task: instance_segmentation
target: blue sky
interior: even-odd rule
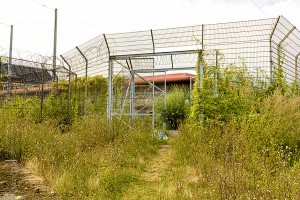
[[[184,26],[225,22],[275,17],[282,15],[296,26],[300,27],[300,0],[182,0],[74,0],[1,0],[0,25],[0,48],[8,48],[9,44],[9,27],[2,24],[14,24],[14,48],[20,51],[27,51],[44,55],[52,55],[53,49],[53,38],[54,8],[58,8],[58,55],[63,53],[71,49],[100,34],[107,33],[124,32]],[[42,6],[45,5],[50,8]]]

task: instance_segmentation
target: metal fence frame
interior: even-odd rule
[[[46,90],[45,86],[47,86],[49,94],[58,93],[57,88],[53,87],[58,80],[64,80],[69,79],[68,98],[68,110],[70,113],[71,90],[70,85],[71,78],[74,77],[76,78],[76,74],[69,69],[66,68],[62,59],[56,58],[57,65],[53,69],[53,57],[44,56],[36,54],[32,54],[28,52],[20,52],[14,49],[13,53],[8,56],[4,48],[0,48],[0,59],[1,77],[0,82],[3,88],[2,94],[1,96],[2,100],[9,99],[16,95],[19,96],[23,96],[23,98],[27,98],[28,94],[28,91],[33,90],[36,91],[30,95],[37,96],[42,100],[40,104],[41,108],[40,118],[42,119],[43,104],[45,97]],[[16,89],[12,90],[13,86]],[[10,57],[12,55],[15,57]]]
[[[124,74],[130,81],[129,88],[131,88],[129,116],[133,119],[135,115],[134,106],[134,77],[141,76],[141,72],[148,72],[153,74],[163,72],[175,70],[189,70],[195,68],[196,62],[203,59],[207,64],[207,66],[216,66],[218,61],[213,51],[221,52],[224,56],[223,60],[218,63],[222,67],[226,66],[233,63],[239,66],[243,64],[246,65],[250,72],[262,71],[259,78],[266,78],[271,81],[274,72],[279,65],[282,67],[288,83],[295,81],[299,82],[299,71],[298,62],[300,54],[300,32],[287,20],[282,15],[277,18],[254,20],[225,23],[213,24],[154,30],[112,34],[102,34],[71,50],[62,55],[65,61],[78,75],[87,77],[99,74],[108,78],[107,116],[110,120],[117,112],[113,106],[114,97],[113,88],[114,88],[113,81],[116,74]],[[202,79],[203,67],[200,61],[199,74],[199,86],[202,87]],[[153,63],[146,61],[153,58]],[[155,83],[151,83],[155,88]]]

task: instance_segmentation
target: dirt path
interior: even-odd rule
[[[13,200],[18,199],[27,200],[44,199],[42,200],[52,199],[57,200],[59,199],[58,195],[43,183],[43,179],[39,176],[31,171],[31,170],[24,167],[20,164],[13,160],[9,160],[5,161],[0,161],[0,200]]]
[[[140,175],[140,180],[129,189],[123,199],[129,200],[130,199],[148,200],[159,199],[167,199],[161,194],[165,189],[164,182],[165,178],[171,170],[170,165],[172,158],[171,154],[172,152],[172,147],[169,143],[168,145],[161,145],[159,148],[158,153],[153,156],[153,157],[148,163],[144,171]]]
[[[149,163],[144,174],[142,174],[142,176],[145,180],[146,181],[155,182],[160,181],[160,180],[163,176],[165,171],[169,165],[171,161],[171,150],[170,152],[171,145],[162,145],[159,150],[158,153]]]

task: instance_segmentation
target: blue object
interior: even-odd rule
[[[159,139],[167,140],[168,138],[168,137],[165,133],[161,131],[157,131],[157,135]]]

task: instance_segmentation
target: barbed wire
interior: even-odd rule
[[[55,9],[56,8],[52,8],[35,0],[32,0],[33,2],[41,6],[54,11]]]
[[[12,26],[5,23],[0,22],[0,24],[5,26],[9,27]]]
[[[44,56],[39,54],[33,53],[26,51],[19,51],[13,48],[13,56],[11,60],[11,65],[10,65],[13,77],[15,82],[26,84],[35,84],[40,83],[42,76],[45,81],[50,81],[54,75],[53,62],[54,56]],[[69,70],[65,66],[63,60],[57,56],[56,60],[57,66],[56,64],[55,73],[58,80],[62,80],[66,79],[69,75]],[[1,69],[1,73],[3,78],[5,79],[1,81],[6,81],[6,77],[8,76],[8,62],[9,58],[5,49],[0,47]]]

